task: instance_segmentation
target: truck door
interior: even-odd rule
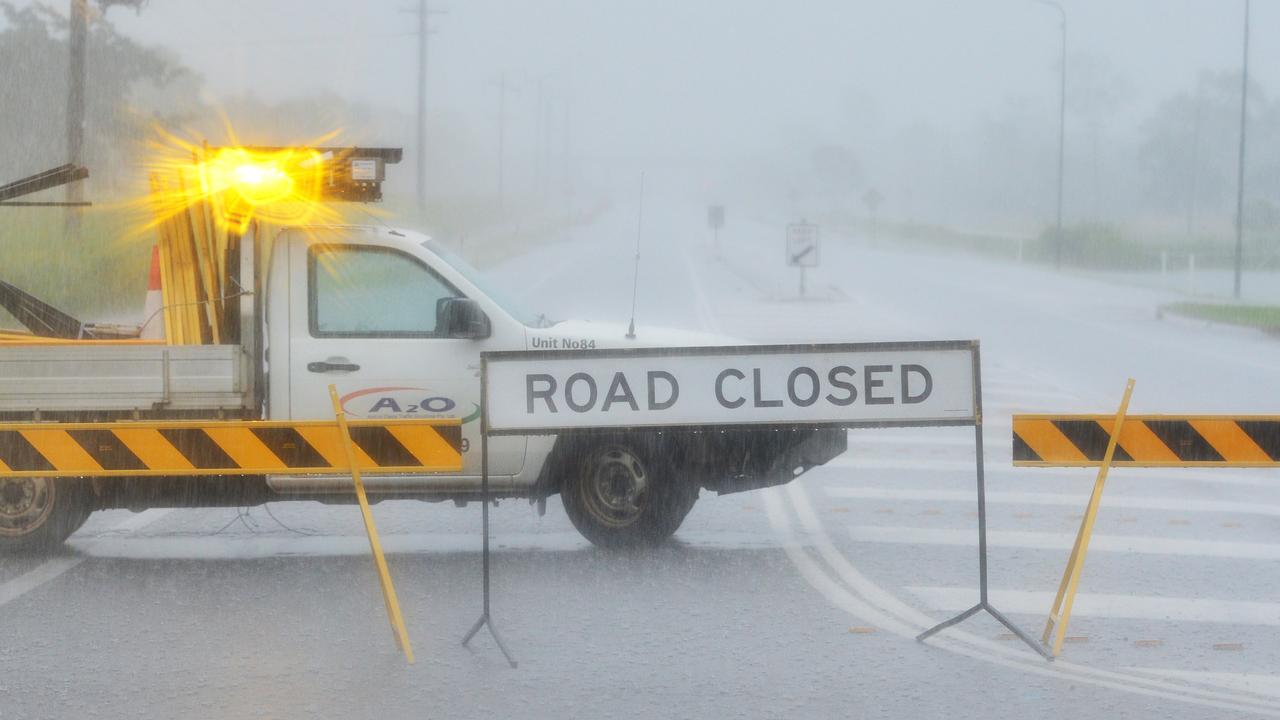
[[[326,231],[287,241],[290,270],[289,416],[294,419],[320,419],[333,417],[327,386],[334,383],[350,418],[395,417],[458,417],[463,419],[464,475],[480,475],[479,413],[479,356],[481,351],[521,347],[524,335],[492,316],[493,335],[482,340],[446,338],[436,334],[436,304],[441,298],[465,296],[420,258],[399,249],[351,241],[357,231]],[[525,439],[519,436],[490,439],[490,472],[497,475],[518,475],[524,462]]]

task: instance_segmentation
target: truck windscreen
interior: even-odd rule
[[[421,245],[454,268],[516,320],[529,327],[539,328],[552,326],[554,322],[547,319],[545,315],[529,311],[523,304],[510,297],[506,292],[483,273],[459,255],[434,240],[426,240]]]

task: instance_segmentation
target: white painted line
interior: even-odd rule
[[[800,486],[793,482],[790,486],[765,489],[764,494],[771,524],[780,537],[785,550],[807,581],[833,603],[861,620],[907,638],[934,624],[934,620],[866,578],[835,548]],[[1189,687],[1172,681],[1110,671],[1061,659],[1049,666],[1021,645],[1012,646],[952,628],[930,639],[929,643],[956,654],[1046,677],[1057,677],[1146,696],[1173,699],[1203,706],[1244,710],[1280,718],[1275,704],[1227,692]],[[789,498],[807,536],[812,539],[813,547],[808,549],[792,532],[790,519],[782,506],[784,496]]]
[[[1267,674],[1247,673],[1233,673],[1177,670],[1157,668],[1129,667],[1124,670],[1154,676],[1180,680],[1195,684],[1213,686],[1236,691],[1241,691],[1274,698],[1280,698],[1280,676]]]
[[[321,535],[307,536],[261,533],[241,533],[232,535],[192,536],[115,537],[102,539],[84,547],[82,551],[95,558],[119,558],[157,560],[236,560],[281,557],[332,557],[369,556],[368,538],[364,535]],[[393,555],[429,555],[480,552],[482,540],[473,533],[442,533],[381,534],[385,553]],[[538,551],[567,552],[590,549],[591,545],[577,531],[538,533],[505,533],[491,541],[493,553]],[[707,549],[778,549],[774,538],[746,532],[712,532],[682,531],[677,538],[683,546]]]
[[[53,580],[82,563],[87,558],[83,556],[71,556],[51,559],[0,586],[0,607],[20,597],[30,591]]]
[[[1078,593],[1073,608],[1073,616],[1168,621],[1273,626],[1280,626],[1280,603],[1225,600],[1202,598],[1177,598],[1119,594]],[[989,592],[994,605],[1007,613],[1046,616],[1055,598],[1055,592],[991,588]],[[947,587],[914,586],[905,588],[930,607],[941,611],[960,611],[972,606],[978,595],[978,587]]]
[[[87,554],[52,558],[21,575],[0,585],[0,607],[57,578],[74,568],[89,558]],[[135,515],[120,523],[109,528],[106,532],[131,532],[150,524],[169,512],[169,509],[152,509]],[[71,543],[83,553],[102,540],[92,539],[86,541]]]
[[[1178,556],[1270,560],[1280,560],[1280,544],[1182,539],[1140,535],[1116,535],[1094,534],[1089,549],[1095,551]],[[863,542],[976,547],[977,537],[973,530],[887,526],[852,526],[849,532],[853,540]],[[990,546],[1056,550],[1069,550],[1074,543],[1075,533],[1032,532],[1028,531],[988,531],[988,541]]]
[[[1109,494],[1103,497],[1103,507],[1150,510],[1164,510],[1185,513],[1205,513],[1248,514],[1280,517],[1280,505],[1242,502],[1205,500],[1181,497],[1157,496],[1126,496]],[[975,491],[964,491],[863,487],[829,487],[824,489],[828,497],[844,499],[866,499],[912,501],[976,503]],[[1088,498],[1087,491],[1078,494],[1017,492],[989,492],[987,494],[987,503],[996,504],[1075,507],[1082,510]]]
[[[970,448],[967,458],[955,459],[920,459],[917,453],[892,457],[868,457],[857,453],[858,447],[871,432],[850,434],[850,452],[829,461],[820,467],[858,471],[873,470],[893,470],[907,472],[973,473],[972,436],[963,440],[929,443],[895,439],[894,444],[910,445],[926,454],[934,445],[963,446]],[[1167,482],[1178,481],[1192,481],[1216,484],[1278,488],[1275,471],[1238,468],[1219,471],[1178,468],[1113,468],[1113,478],[1124,482],[1145,481]],[[1092,482],[1097,468],[1027,468],[1013,467],[1011,451],[987,448],[985,470],[987,478],[1016,477],[1027,482],[1066,479]]]
[[[821,468],[856,470],[899,470],[905,473],[974,473],[973,453],[970,449],[968,459],[944,460],[923,459],[914,455],[891,457],[869,457],[858,454],[858,445],[909,445],[927,453],[933,446],[973,447],[973,437],[925,442],[923,438],[869,439],[883,430],[850,433],[849,444],[852,451],[827,461]],[[1225,486],[1277,487],[1275,471],[1238,468],[1211,470],[1176,468],[1113,468],[1111,477],[1126,482],[1143,480],[1168,483],[1174,480],[1193,480],[1197,482],[1221,484]],[[986,472],[988,478],[1017,478],[1023,480],[1041,480],[1063,478],[1091,481],[1098,470],[1091,468],[1013,468],[1011,451],[1001,448],[991,448],[988,442]]]

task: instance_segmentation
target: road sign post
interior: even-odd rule
[[[717,255],[719,255],[720,249],[718,238],[719,231],[723,227],[725,220],[725,206],[716,204],[708,206],[708,226],[713,232],[713,246]]]
[[[816,225],[803,221],[787,225],[786,244],[786,259],[788,266],[798,267],[800,271],[799,282],[799,294],[801,298],[805,297],[806,291],[806,269],[818,266],[820,255],[820,228]]]

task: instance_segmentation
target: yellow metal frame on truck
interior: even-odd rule
[[[85,477],[212,476],[281,474],[335,474],[352,472],[342,432],[333,420],[323,421],[206,421],[79,423],[37,422],[0,424],[0,477]],[[360,471],[398,474],[460,471],[462,467],[462,427],[459,419],[398,419],[394,420],[353,420],[348,423],[355,465]]]

